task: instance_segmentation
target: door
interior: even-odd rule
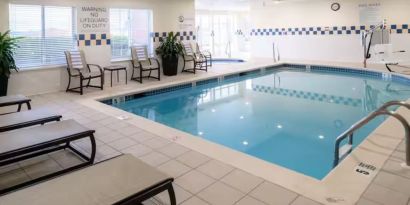
[[[197,15],[196,19],[198,38],[198,43],[203,50],[208,50],[212,53],[214,58],[247,58],[247,54],[249,51],[249,39],[243,37],[247,33],[246,28],[241,28],[249,24],[243,22],[243,14],[237,14],[230,12],[209,12],[207,13],[202,13]],[[245,18],[246,20],[249,18]]]

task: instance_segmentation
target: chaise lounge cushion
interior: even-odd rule
[[[33,110],[14,113],[13,113],[6,115],[0,115],[0,132],[9,131],[11,130],[29,126],[40,124],[47,122],[55,121],[61,119],[62,116],[50,110],[46,109],[36,109],[38,110]]]
[[[11,96],[6,96],[0,97],[0,106],[16,105],[15,104],[30,102],[32,100],[27,97],[22,95],[13,95]]]
[[[70,205],[74,204],[78,205],[99,204],[97,205],[108,204],[112,204],[142,191],[145,189],[170,178],[166,175],[136,158],[131,155],[124,155],[113,159],[63,176],[19,191],[0,197],[0,204],[19,204],[42,205]]]

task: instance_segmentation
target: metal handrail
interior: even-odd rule
[[[335,144],[334,161],[333,166],[336,167],[339,163],[341,158],[343,158],[351,153],[353,144],[353,135],[355,131],[361,128],[366,125],[371,121],[378,116],[385,115],[391,116],[400,121],[403,126],[405,131],[406,146],[406,165],[410,167],[410,126],[404,117],[397,113],[392,111],[387,110],[389,107],[394,106],[407,107],[405,108],[410,109],[410,104],[403,101],[392,101],[386,103],[378,109],[366,117],[362,119],[356,123],[350,128],[339,136],[336,140]],[[344,139],[348,138],[347,150],[340,157],[340,144]]]
[[[230,59],[231,57],[231,41],[229,40],[226,46],[225,53],[226,54],[227,54]]]

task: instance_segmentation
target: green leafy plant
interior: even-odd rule
[[[172,32],[170,32],[165,40],[166,41],[161,42],[160,46],[156,49],[156,54],[162,56],[162,58],[167,58],[178,57],[178,55],[182,53],[182,50],[183,48],[181,44],[177,39],[178,36],[176,35]]]
[[[18,68],[15,61],[14,57],[13,57],[15,49],[19,48],[18,47],[18,42],[20,38],[14,38],[10,36],[10,31],[7,31],[3,33],[0,32],[0,76],[4,76],[8,78],[10,76],[11,70],[14,70],[18,72]]]

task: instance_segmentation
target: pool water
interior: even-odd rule
[[[258,158],[318,179],[323,179],[332,169],[335,139],[352,125],[386,102],[393,100],[407,100],[410,96],[410,86],[369,76],[353,74],[332,72],[309,72],[299,69],[283,68],[266,73],[240,77],[222,82],[203,85],[130,100],[112,105],[118,108],[166,125]],[[354,146],[360,144],[366,136],[379,125],[386,118],[380,117],[355,133]]]

